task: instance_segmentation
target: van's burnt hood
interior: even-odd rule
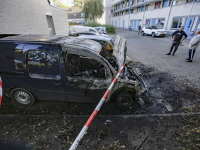
[[[127,52],[126,43],[127,41],[126,40],[123,36],[119,35],[118,34],[115,40],[113,52],[113,54],[117,60],[118,68],[119,70],[125,62],[126,58],[126,50]]]

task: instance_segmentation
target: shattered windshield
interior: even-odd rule
[[[109,52],[103,47],[102,48],[101,52],[100,50],[100,55],[106,59],[112,66],[116,71],[118,71],[118,67],[116,58]]]

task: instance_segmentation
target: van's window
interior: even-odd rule
[[[51,51],[42,51],[32,50],[28,52],[28,69],[30,73],[37,74],[48,75],[52,75],[54,76],[59,75],[59,54],[57,52]]]
[[[97,32],[93,29],[89,29],[90,32]]]
[[[70,76],[74,76],[89,77],[91,76],[95,78],[105,78],[105,67],[101,63],[96,60],[95,60],[90,57],[81,56],[72,54],[68,54],[67,57],[67,69],[70,74],[68,75]]]
[[[16,48],[15,51],[15,60],[14,58],[15,65],[15,69],[18,70],[25,70],[26,69],[24,54],[23,50],[19,49]]]
[[[107,51],[103,46],[102,49],[99,54],[109,62],[116,71],[118,71],[117,61],[115,57],[114,56],[113,57],[111,53]]]

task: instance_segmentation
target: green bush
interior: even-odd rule
[[[76,25],[76,23],[69,22],[69,25]]]
[[[117,32],[115,32],[115,27],[112,25],[105,24],[101,24],[93,22],[92,23],[88,23],[84,25],[86,26],[93,27],[101,26],[106,27],[107,33],[113,34]]]

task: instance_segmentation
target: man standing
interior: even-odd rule
[[[173,40],[170,50],[170,52],[165,55],[171,55],[171,53],[174,47],[175,47],[174,51],[172,55],[174,56],[175,52],[176,52],[181,41],[182,41],[187,38],[187,34],[183,31],[184,27],[182,27],[184,26],[180,27],[180,29],[176,31],[172,34],[172,42]],[[183,40],[182,37],[184,36],[185,36]]]
[[[138,27],[138,34],[140,34],[141,26],[140,24]]]
[[[187,60],[187,62],[192,62],[192,60],[194,56],[196,50],[200,42],[200,30],[197,30],[195,33],[195,37],[191,39],[189,46],[189,58],[185,60]]]

